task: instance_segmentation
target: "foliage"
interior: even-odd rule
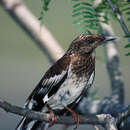
[[[50,0],[41,0],[42,6],[42,11],[41,9],[39,20],[41,20],[42,21],[44,16],[46,12],[47,10],[48,12],[49,7],[48,9],[49,3],[52,1]]]
[[[107,0],[101,0],[101,2],[95,6],[94,5],[95,0],[72,0],[72,16],[74,19],[73,23],[76,27],[80,27],[79,28],[80,33],[89,33],[87,34],[95,33],[99,33],[100,31],[100,24],[98,23],[102,22],[108,24],[109,22],[109,17],[110,15],[113,19],[117,20],[117,19],[114,14],[111,8],[110,8],[108,3]],[[112,0],[112,2],[115,6],[116,11],[121,15],[125,16],[128,23],[130,23],[130,2],[125,1],[123,0],[122,1],[116,0]],[[42,8],[41,13],[39,19],[39,20],[43,20],[43,18],[45,14],[48,10],[48,7],[51,1],[52,0],[41,0],[42,4]],[[129,42],[126,46],[125,44],[125,48],[130,48],[130,44]],[[128,35],[124,37],[126,38],[130,38],[130,35]],[[129,52],[125,55],[128,56],[130,55],[130,52]]]
[[[126,2],[122,1],[120,4],[120,10],[121,14],[126,16],[126,19],[129,24],[130,20],[130,2]]]
[[[94,5],[94,0],[85,1],[81,0],[72,0],[73,2],[73,6],[72,17],[76,18],[75,19],[73,23],[74,24],[80,27],[80,32],[85,33],[83,32],[91,33],[95,31],[98,33],[99,31],[100,33],[100,27],[98,23],[101,22],[108,24],[109,20],[109,14],[113,19],[117,20],[117,19],[114,14],[112,10],[107,2],[107,0],[102,0],[96,7],[92,6]],[[115,5],[116,9],[120,15],[125,15],[127,21],[129,24],[130,18],[130,2],[116,0],[112,0],[112,3]],[[125,44],[125,48],[130,48],[130,44],[129,42],[126,46]],[[129,52],[125,55],[128,56],[130,55],[130,52]],[[130,38],[130,35],[126,37],[126,38]]]
[[[98,25],[99,20],[97,19],[97,15],[95,9],[93,7],[93,0],[86,1],[80,0],[72,0],[73,2],[72,9],[73,7],[72,13],[72,17],[74,17],[74,19],[73,24],[79,27],[80,27],[80,32],[85,33],[92,33],[92,29],[94,32],[95,30],[97,31],[99,27]]]
[[[120,4],[120,10],[121,14],[126,16],[126,20],[128,24],[128,26],[130,26],[129,22],[130,24],[130,2],[126,2],[122,1]],[[129,43],[123,47],[127,48],[130,48],[130,41],[129,39]],[[125,38],[129,38],[130,39],[130,34],[128,35],[126,35]],[[130,52],[129,52],[124,55],[129,56],[130,56]]]

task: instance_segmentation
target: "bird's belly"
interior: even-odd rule
[[[75,101],[80,95],[86,85],[87,81],[86,78],[79,79],[73,80],[71,77],[70,79],[65,81],[55,95],[53,96],[52,97],[48,102],[48,104],[53,110],[58,109],[64,109],[65,106],[67,106]]]

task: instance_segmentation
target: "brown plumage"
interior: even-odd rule
[[[89,35],[83,34],[79,36],[74,40],[73,40],[69,48],[66,52],[64,56],[60,59],[53,65],[49,69],[38,84],[29,97],[26,102],[25,107],[37,111],[47,112],[51,111],[52,119],[55,120],[55,117],[53,113],[57,111],[62,113],[65,109],[71,112],[77,122],[77,127],[79,123],[79,117],[73,110],[68,107],[72,104],[78,103],[78,102],[82,95],[83,91],[87,88],[91,86],[94,80],[95,72],[95,57],[93,54],[95,49],[100,45],[105,42],[110,40],[114,40],[114,38],[113,37],[105,38],[101,36],[95,35]],[[17,128],[17,130],[36,130],[41,127],[42,122],[38,121],[32,121],[32,120],[25,117],[24,117],[20,123]]]

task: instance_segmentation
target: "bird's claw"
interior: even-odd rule
[[[50,113],[48,119],[50,121],[49,126],[52,126],[54,123],[56,119],[56,115],[52,112],[54,111],[50,111]]]
[[[56,119],[56,116],[53,111],[49,106],[48,104],[47,106],[48,110],[50,110],[50,113],[48,119],[50,121],[49,126],[52,126],[54,123]]]

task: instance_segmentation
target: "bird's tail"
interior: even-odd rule
[[[48,127],[48,123],[43,122],[35,120],[32,120],[28,118],[25,117],[24,116],[18,125],[15,130],[46,130]]]

